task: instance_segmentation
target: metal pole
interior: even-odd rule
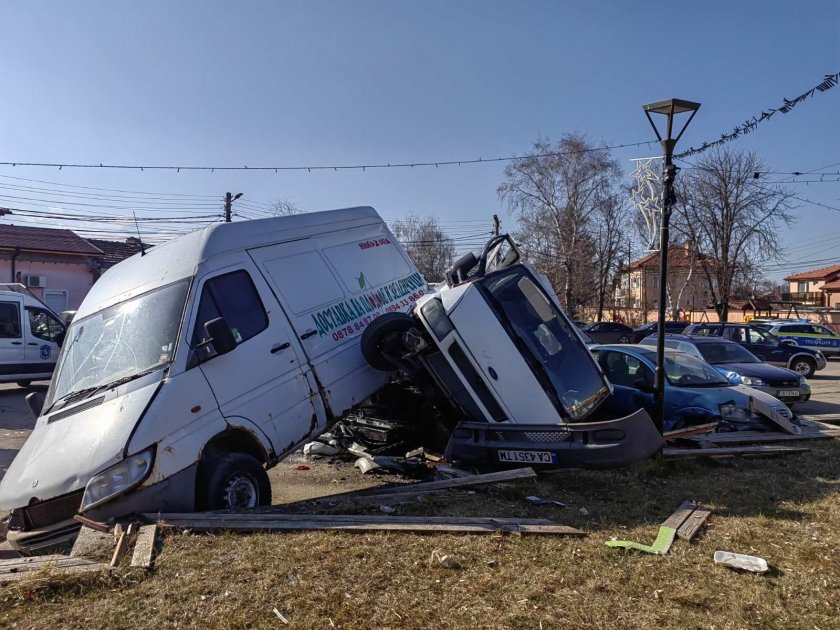
[[[659,432],[663,434],[663,427],[665,415],[665,376],[664,361],[665,339],[666,305],[667,294],[666,287],[667,278],[670,216],[673,199],[673,184],[677,169],[673,164],[673,152],[676,141],[670,138],[670,119],[669,117],[668,138],[661,141],[665,153],[664,168],[663,204],[660,231],[660,268],[657,336],[657,357],[654,387],[654,422]]]
[[[224,205],[225,222],[232,222],[232,194],[228,191],[225,196],[225,207]]]

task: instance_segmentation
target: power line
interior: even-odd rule
[[[65,187],[108,192],[133,194],[140,195],[157,195],[171,197],[186,197],[210,199],[217,199],[218,195],[200,195],[176,193],[166,193],[137,191],[102,188],[61,183],[42,180],[32,179],[6,175],[0,175],[0,178],[11,179],[21,181],[25,181],[33,183],[39,183]]]
[[[14,166],[56,168],[60,170],[64,168],[125,170],[134,170],[205,171],[275,171],[325,171],[381,169],[425,167],[434,167],[504,162],[546,157],[554,157],[615,149],[645,146],[652,148],[654,141],[644,141],[568,151],[488,158],[424,161],[397,163],[380,163],[345,165],[264,166],[231,166],[157,165],[95,164],[70,164],[39,162],[6,161],[0,162],[0,166]]]

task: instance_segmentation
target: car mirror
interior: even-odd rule
[[[206,335],[205,343],[211,344],[217,355],[226,354],[235,348],[237,344],[235,337],[226,322],[224,318],[220,317],[205,322],[204,327]]]
[[[785,339],[780,342],[787,345],[789,345],[793,346],[797,345],[795,341],[790,339]]]
[[[25,398],[26,404],[33,415],[35,419],[39,418],[43,409],[45,399],[42,392],[30,392]]]
[[[634,386],[639,390],[646,393],[652,393],[654,390],[653,385],[643,378],[639,378],[634,381]]]

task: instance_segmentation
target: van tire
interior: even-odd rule
[[[413,316],[406,313],[395,312],[384,314],[376,318],[367,326],[362,335],[360,344],[362,353],[369,365],[378,370],[388,371],[396,368],[382,353],[381,347],[388,337],[396,333],[403,333],[418,325]]]
[[[238,510],[271,505],[271,488],[267,473],[259,461],[252,456],[242,453],[228,453],[206,460],[200,464],[196,497],[196,506],[198,510],[214,510],[225,509]]]
[[[816,361],[808,357],[801,356],[794,358],[791,362],[790,369],[807,378],[810,378],[816,372]]]
[[[21,381],[16,381],[16,383],[19,387],[24,388],[28,388],[31,384],[32,380],[19,380]]]

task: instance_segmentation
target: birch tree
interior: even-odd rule
[[[431,216],[422,217],[411,214],[405,218],[395,222],[391,226],[393,233],[406,249],[409,256],[425,279],[430,282],[438,282],[444,280],[446,271],[451,267],[455,253],[455,243],[444,231],[436,218]]]

